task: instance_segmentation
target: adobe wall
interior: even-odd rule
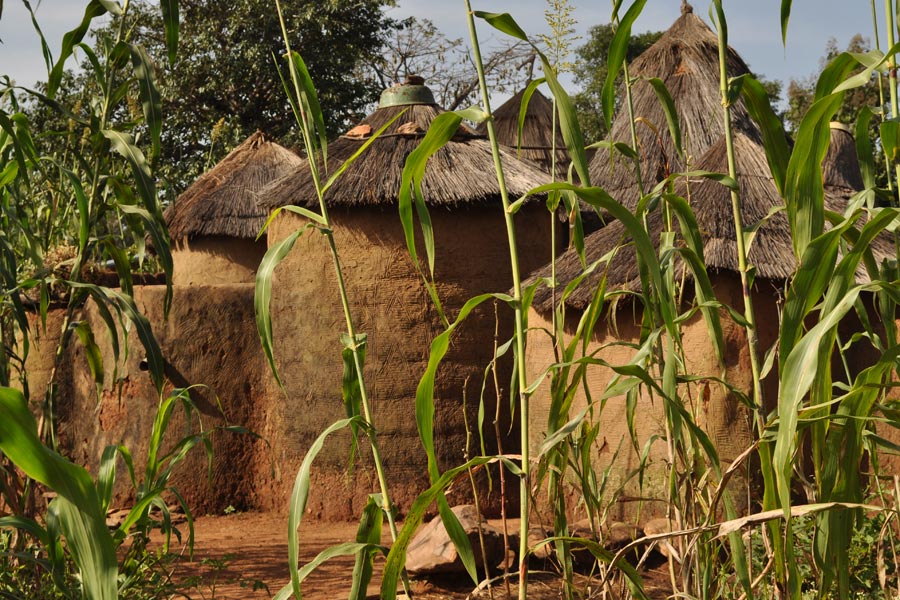
[[[633,520],[639,513],[643,519],[665,515],[666,453],[664,407],[660,398],[652,398],[644,390],[634,411],[634,425],[639,450],[650,442],[649,462],[642,489],[635,478],[624,484],[624,497],[652,499],[642,503],[635,501],[621,501],[611,507],[610,516],[616,520]],[[707,432],[717,449],[724,466],[751,445],[753,428],[751,413],[735,395],[713,381],[682,385],[683,395],[698,424]],[[615,465],[610,474],[609,490],[615,490],[640,464],[640,454],[634,448],[630,437],[624,396],[610,397],[602,409],[597,406],[595,414],[601,425],[595,452],[595,470],[598,475],[611,464]],[[637,344],[640,339],[640,306],[625,300],[612,315],[607,311],[599,320],[587,352],[614,365],[626,365],[632,358],[636,350],[626,344]],[[703,317],[698,313],[684,323],[682,332],[687,374],[721,377],[722,371],[717,359]],[[752,387],[749,353],[744,332],[722,309],[721,316],[725,345],[725,380],[750,395]],[[768,283],[759,281],[754,296],[755,308],[760,326],[760,347],[765,350],[776,340],[778,319],[774,293],[767,292]],[[532,453],[536,453],[546,434],[551,400],[549,381],[545,380],[531,398],[530,431]],[[554,360],[551,340],[544,332],[535,332],[529,339],[527,354],[529,383],[541,374]],[[717,298],[742,312],[743,303],[739,278],[731,273],[720,273],[712,276]],[[587,367],[587,384],[595,400],[601,396],[615,374],[610,368],[597,365]],[[549,318],[531,309],[528,324],[532,328],[550,327]],[[581,314],[571,310],[567,313],[566,334],[573,335]],[[586,407],[584,390],[579,389],[569,415],[573,416]],[[774,402],[777,382],[774,377],[768,377],[764,391],[768,402]]]
[[[396,209],[358,208],[331,211],[336,244],[342,260],[351,307],[359,331],[369,335],[365,370],[381,449],[395,502],[405,511],[418,493],[428,486],[427,464],[415,423],[415,391],[428,362],[431,342],[444,328],[409,257]],[[341,334],[346,330],[331,257],[323,235],[307,230],[275,273],[271,306],[276,356],[288,396],[270,412],[262,434],[271,440],[281,471],[295,473],[308,447],[322,430],[345,415],[341,397]],[[468,298],[484,292],[505,292],[512,286],[503,213],[497,207],[480,209],[431,210],[436,242],[436,276],[438,292],[451,322]],[[441,469],[463,463],[466,440],[463,407],[470,427],[475,427],[484,371],[492,356],[496,319],[492,301],[476,309],[456,332],[439,372],[436,386],[435,439]],[[366,440],[360,441],[363,456],[352,473],[346,476],[350,441],[344,433],[327,444],[315,465],[309,512],[326,519],[357,517],[369,493],[379,491]],[[550,254],[550,217],[542,206],[525,207],[516,217],[523,274],[545,263]],[[303,220],[284,211],[272,224],[268,235],[273,244],[304,224]],[[480,498],[486,512],[499,511],[499,490],[495,478],[491,494],[483,487]],[[511,336],[512,310],[498,306],[501,345]],[[493,438],[491,421],[497,396],[490,385],[486,394],[488,437]],[[469,496],[467,481],[461,481],[450,495],[460,501]],[[499,370],[500,385],[508,384],[511,363],[504,359]],[[282,486],[270,495],[276,504],[283,503],[290,488]],[[516,451],[517,433],[503,441],[505,451]],[[503,390],[504,431],[508,431],[507,390]],[[472,436],[470,452],[477,453],[478,436]],[[490,439],[487,451],[494,452],[495,440]]]
[[[233,424],[259,430],[268,403],[266,381],[268,373],[255,328],[252,285],[195,286],[175,286],[172,308],[167,321],[163,317],[164,286],[135,287],[135,300],[139,310],[149,318],[166,362],[167,394],[174,388],[198,383],[206,385],[191,392],[199,408],[204,430]],[[69,351],[70,374],[60,379],[59,406],[59,432],[62,453],[95,472],[105,445],[122,443],[131,451],[138,474],[142,474],[159,397],[148,373],[140,369],[145,352],[133,328],[126,340],[119,331],[123,359],[118,368],[118,376],[122,378],[121,391],[113,380],[114,362],[109,337],[95,305],[89,302],[79,317],[90,322],[103,356],[106,378],[99,393],[91,378],[80,341],[73,339]],[[271,478],[271,456],[265,444],[250,436],[218,431],[211,438],[215,457],[211,483],[207,476],[207,465],[203,447],[198,447],[175,471],[174,483],[195,513],[220,512],[230,505],[242,509],[258,506],[256,480]],[[168,449],[187,433],[183,409],[176,409],[165,441]],[[121,461],[113,506],[127,505],[132,493]]]
[[[176,242],[172,249],[173,267],[173,285],[181,286],[190,285],[218,285],[254,283],[256,271],[266,251],[266,244],[264,240],[257,242],[253,240],[221,236],[207,236]]]

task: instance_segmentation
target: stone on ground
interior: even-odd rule
[[[446,531],[440,517],[437,517],[420,529],[411,542],[407,553],[406,566],[408,573],[413,574],[463,573],[465,569],[454,545]],[[502,532],[488,524],[472,505],[461,505],[451,509],[467,534],[474,553],[477,567],[482,568],[484,564],[478,530],[480,525],[482,531],[488,566],[495,567],[505,559]]]

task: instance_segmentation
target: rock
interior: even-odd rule
[[[412,574],[464,573],[465,569],[451,540],[440,518],[436,517],[417,533],[410,544],[407,554],[406,565],[407,571]],[[487,524],[471,504],[451,508],[467,534],[475,556],[476,565],[480,568],[484,565],[478,531],[479,523],[482,531],[488,564],[493,567],[505,560],[502,534],[499,530]]]
[[[644,524],[643,530],[645,535],[650,536],[669,533],[672,531],[669,520],[665,518],[656,518],[651,520]],[[679,554],[668,539],[657,540],[657,550],[664,556],[668,558],[674,557],[678,561]]]
[[[527,541],[529,548],[533,548],[543,540],[553,534],[546,531],[542,528],[538,527],[531,527],[528,532],[528,537]],[[542,545],[532,552],[533,557],[541,560],[546,559],[553,555],[554,551],[554,545],[551,543],[547,543]]]
[[[613,521],[604,529],[603,536],[603,543],[605,548],[611,551],[617,551],[642,536],[643,532],[637,526],[623,522]]]

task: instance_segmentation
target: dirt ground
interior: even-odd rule
[[[189,592],[191,598],[227,600],[252,600],[270,598],[289,582],[287,562],[287,521],[285,516],[277,513],[237,513],[223,516],[212,515],[195,518],[195,541],[194,562],[181,561],[174,577],[182,579],[200,574],[204,581]],[[353,566],[353,557],[335,559],[324,564],[305,581],[303,587],[304,598],[312,600],[346,597],[349,591],[349,581]],[[353,523],[311,523],[300,525],[300,563],[307,563],[328,546],[354,540],[357,525]],[[414,597],[424,600],[480,598],[491,598],[487,591],[471,596],[473,586],[467,577],[456,576],[428,581],[421,580],[412,582]],[[537,600],[561,597],[558,578],[538,575],[530,579],[529,597]],[[667,577],[664,564],[645,572],[645,591],[653,598],[665,598]],[[368,598],[378,599],[381,562],[376,561],[376,572],[368,592]],[[494,584],[493,598],[506,598],[506,588],[501,584]],[[515,598],[516,588],[513,584],[510,589]],[[585,589],[590,583],[584,580]]]

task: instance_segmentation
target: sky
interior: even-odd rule
[[[857,32],[872,40],[871,4],[865,0],[794,0],[786,49],[782,44],[780,29],[780,0],[722,0],[729,25],[729,43],[738,51],[754,72],[784,82],[814,74],[829,38],[834,36],[842,49]],[[5,0],[0,18],[0,74],[8,74],[20,85],[31,86],[35,81],[46,78],[40,43],[21,0]],[[464,0],[397,0],[397,7],[389,9],[390,16],[398,18],[413,16],[429,19],[450,38],[468,38]],[[80,23],[87,0],[31,0],[41,27],[54,55],[58,54],[63,34]],[[510,12],[524,30],[532,36],[547,30],[544,15],[548,0],[472,0],[473,9],[495,12]],[[632,31],[665,30],[679,16],[681,0],[649,0]],[[570,0],[578,32],[583,37],[592,25],[608,23],[612,2],[601,0]],[[695,2],[695,13],[708,21],[709,1]],[[498,39],[492,29],[483,24],[479,28],[479,35],[483,40]],[[880,31],[882,48],[887,47],[883,22]],[[879,18],[883,19],[883,9],[879,1]],[[630,6],[630,0],[623,0],[624,7]],[[569,92],[576,91],[573,83]]]

